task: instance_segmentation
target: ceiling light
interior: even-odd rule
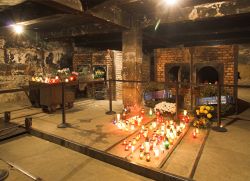
[[[13,29],[16,34],[22,34],[24,30],[24,29],[22,25],[15,24],[14,26],[13,24]]]
[[[165,0],[166,4],[168,5],[172,5],[176,4],[178,0]]]

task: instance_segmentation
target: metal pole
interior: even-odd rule
[[[26,117],[25,120],[25,127],[27,131],[29,131],[32,125],[32,117]]]
[[[238,115],[239,113],[238,99],[238,85],[235,84],[234,87],[234,94],[235,108],[235,114]]]
[[[62,123],[57,126],[59,128],[66,128],[67,126],[65,116],[65,84],[63,81],[61,85],[62,85]]]
[[[4,111],[4,121],[5,123],[9,123],[11,118],[10,119],[11,115],[10,111],[6,111],[5,113]]]
[[[175,89],[176,87],[176,99],[175,97],[176,101],[175,99],[176,103],[176,119],[178,117],[179,107],[179,86],[177,81],[176,85]]]
[[[113,111],[112,108],[112,84],[110,79],[109,82],[109,111],[106,112],[106,114],[110,115],[115,114],[117,113]]]
[[[214,131],[221,132],[227,132],[227,129],[226,128],[222,126],[221,119],[221,86],[222,85],[218,84],[218,91],[217,106],[217,119],[218,123],[217,121],[217,126],[216,126],[212,128]]]
[[[233,68],[234,72],[234,91],[233,89],[234,93],[235,109],[235,114],[239,115],[237,114],[239,114],[238,95],[238,80],[239,76],[238,67],[239,49],[239,47],[237,46],[233,46],[234,54],[234,70]]]
[[[217,107],[217,121],[218,119],[217,126],[220,127],[221,125],[221,87],[219,83],[218,85],[218,92]]]

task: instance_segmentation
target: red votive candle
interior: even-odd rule
[[[127,144],[125,147],[125,151],[128,151],[129,150],[129,146]]]
[[[150,154],[147,154],[146,157],[146,161],[149,162],[150,162],[151,158]]]
[[[198,137],[197,136],[195,129],[194,131],[193,129],[193,134],[192,132],[193,138],[194,138]]]
[[[139,156],[140,159],[142,160],[144,156],[144,153],[142,151]]]
[[[140,147],[140,152],[143,152],[144,150],[144,148],[143,143]]]

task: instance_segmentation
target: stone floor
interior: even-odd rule
[[[103,151],[107,150],[115,144],[131,134],[130,132],[124,132],[117,129],[112,123],[113,116],[104,114],[108,109],[108,102],[104,100],[100,101],[90,100],[75,102],[74,108],[67,110],[66,121],[72,125],[68,128],[62,129],[56,128],[61,121],[61,111],[57,110],[55,114],[48,114],[44,113],[39,109],[27,107],[29,104],[11,106],[11,110],[15,110],[12,115],[12,121],[20,124],[24,122],[24,115],[31,115],[33,119],[33,128],[71,140]],[[219,133],[214,131],[210,131],[193,177],[196,180],[223,180],[227,181],[240,180],[250,180],[250,107],[236,116],[231,116],[223,119],[223,123],[229,131],[225,133]],[[65,175],[59,178],[59,180],[64,178],[68,179],[67,175],[70,175],[68,180],[77,180],[86,176],[78,171],[81,167],[71,175],[72,170],[67,166],[61,168],[62,163],[59,159],[60,155],[54,156],[55,152],[47,147],[42,148],[42,142],[56,146],[56,149],[66,149],[31,136],[24,136],[0,144],[0,157],[16,163],[28,171],[37,176],[54,180],[55,178],[52,174],[47,177],[42,174],[46,173],[46,166],[42,158],[47,159],[48,155],[53,155],[55,160],[52,159],[54,173],[60,173],[60,169],[65,170]],[[162,170],[182,176],[186,177],[190,177],[190,175],[204,139],[206,132],[202,133],[204,135],[194,140],[189,131],[167,161],[162,168]],[[74,165],[74,162],[81,165],[76,159],[71,162],[71,154],[76,154],[83,159],[91,160],[94,164],[96,160],[68,150],[66,157],[61,158],[68,161]],[[39,155],[41,160],[37,159],[37,165],[32,165],[32,156],[28,162],[19,162],[24,156],[28,161],[29,157],[24,151],[26,146],[30,149],[30,153],[34,156]],[[129,178],[124,177],[124,180],[144,180],[145,179],[129,172]],[[116,112],[120,112],[122,108],[122,104],[118,101],[113,101],[113,108]],[[40,152],[38,148],[31,148],[35,144],[29,145],[28,143],[39,143],[44,152]],[[0,107],[0,113],[9,109],[11,105],[5,105]],[[85,167],[84,163],[84,172],[93,174],[92,167]],[[250,98],[241,95],[240,97],[250,102]],[[110,167],[110,170],[118,171],[116,167]],[[112,171],[110,171],[111,175],[107,180],[112,179]],[[23,148],[15,146],[23,144]],[[12,171],[14,175],[21,173]],[[102,178],[97,175],[95,179]],[[101,162],[104,168],[106,164]],[[7,165],[0,162],[4,167]],[[94,179],[93,177],[87,179]],[[246,90],[242,90],[241,93]]]

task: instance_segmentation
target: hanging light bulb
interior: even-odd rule
[[[14,24],[16,25],[12,25],[13,29],[16,34],[22,34],[24,30],[23,26],[18,24]]]

